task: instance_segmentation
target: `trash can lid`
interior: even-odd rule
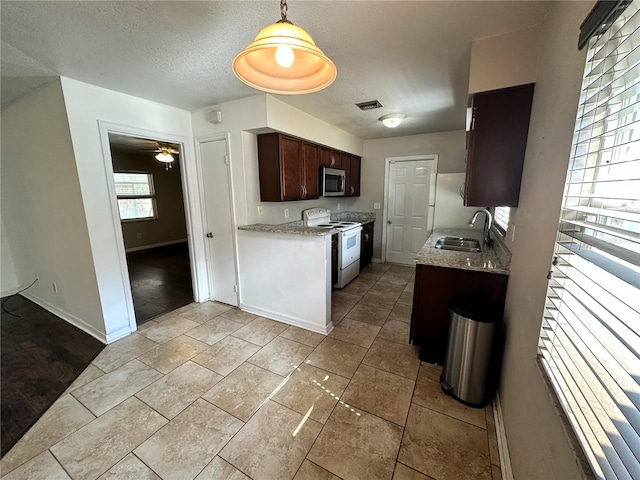
[[[466,295],[461,295],[453,298],[450,303],[450,309],[455,313],[461,316],[483,323],[492,323],[497,321],[501,314],[500,308],[484,295],[478,294],[470,294]]]

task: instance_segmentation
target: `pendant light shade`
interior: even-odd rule
[[[232,66],[235,75],[242,81],[252,87],[266,92],[280,94],[304,94],[322,90],[331,84],[336,78],[336,68],[333,62],[317,47],[309,34],[286,19],[286,2],[281,2],[282,20],[263,28],[246,48],[235,57]]]

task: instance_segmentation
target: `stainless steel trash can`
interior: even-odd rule
[[[487,392],[488,377],[492,354],[492,349],[496,323],[500,314],[495,305],[490,302],[486,297],[473,295],[455,297],[450,304],[450,317],[447,347],[444,365],[440,380],[443,392],[472,407],[484,407],[489,400]]]

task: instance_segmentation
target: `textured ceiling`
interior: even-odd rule
[[[188,110],[195,110],[259,93],[238,80],[231,71],[232,58],[248,44],[262,27],[279,19],[279,1],[148,1],[144,2],[62,1],[3,1],[1,5],[1,80],[3,108],[18,98],[60,75]],[[281,100],[364,139],[406,135],[464,128],[471,40],[509,32],[540,23],[550,2],[516,1],[321,1],[289,0],[288,19],[307,30],[321,49],[336,63],[338,79],[324,91],[300,96],[278,96]],[[400,112],[408,116],[401,126],[393,130],[385,129],[377,119],[384,114]],[[359,110],[354,103],[379,99],[384,108],[365,112]]]

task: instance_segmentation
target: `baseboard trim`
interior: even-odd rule
[[[507,442],[506,431],[504,427],[504,423],[500,401],[499,392],[496,392],[495,399],[493,405],[493,409],[497,440],[500,459],[502,479],[505,480],[514,480],[513,474]]]
[[[253,306],[241,303],[240,309],[244,311],[270,319],[309,330],[320,334],[327,335],[335,328],[331,322],[325,329],[315,324],[311,323],[299,318]]]
[[[3,298],[8,297],[14,295],[20,291],[20,287],[16,287],[11,289],[2,291],[0,293],[0,297]]]
[[[383,259],[377,258],[372,258],[371,261],[371,263],[383,263],[382,260]]]
[[[71,324],[105,344],[110,343],[107,336],[102,332],[96,330],[93,326],[89,325],[79,318],[69,313],[30,293],[25,291],[20,294],[48,311]]]
[[[153,244],[145,245],[137,247],[127,248],[125,250],[126,253],[145,250],[166,246],[187,242],[187,238],[176,240],[166,242],[162,242]]]

